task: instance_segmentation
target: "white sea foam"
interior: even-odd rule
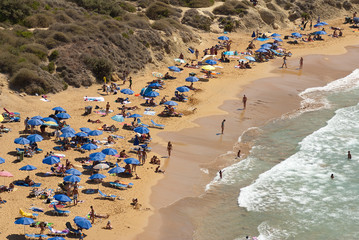
[[[337,110],[334,117],[328,121],[326,126],[314,132],[299,143],[300,147],[299,151],[285,160],[278,164],[268,171],[261,174],[254,183],[241,189],[238,199],[238,205],[245,208],[249,211],[268,213],[275,212],[279,214],[283,213],[288,220],[292,217],[298,228],[325,223],[329,218],[338,221],[345,219],[352,221],[359,218],[359,210],[356,203],[359,196],[357,174],[359,170],[358,157],[354,156],[350,163],[346,158],[346,151],[354,149],[359,152],[359,126],[357,122],[359,118],[359,103],[358,105]],[[260,239],[284,239],[283,230],[265,227],[260,232]],[[355,210],[343,212],[342,205]],[[332,172],[335,176],[335,180],[329,179]]]
[[[320,109],[327,109],[331,107],[331,103],[327,100],[327,94],[330,92],[338,92],[349,91],[359,87],[359,69],[355,69],[352,73],[345,77],[334,81],[327,84],[326,86],[309,88],[300,93],[299,95],[303,100],[301,101],[301,105],[300,109],[288,114],[284,114],[283,117],[284,118],[290,117],[288,118],[296,117],[305,112],[316,111]]]

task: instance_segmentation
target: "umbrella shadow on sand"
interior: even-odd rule
[[[11,234],[7,236],[6,239],[11,240],[23,240],[24,239],[24,235],[22,234]]]

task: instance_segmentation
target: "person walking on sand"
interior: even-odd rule
[[[287,67],[287,63],[286,62],[287,58],[286,54],[283,58],[283,63],[281,68],[283,68],[285,66],[286,69]]]
[[[172,148],[172,144],[169,140],[167,147],[168,154],[169,158],[171,156],[171,152],[173,147]]]
[[[198,60],[199,54],[198,48],[197,50],[196,48],[195,53],[196,60]]]
[[[95,212],[93,206],[90,206],[90,219],[92,222],[92,224],[94,224],[95,216]]]
[[[245,94],[242,99],[243,107],[243,109],[246,109],[246,106],[247,98]]]
[[[29,127],[28,123],[29,117],[27,117],[24,121],[25,128],[25,132],[27,132]]]
[[[223,136],[224,130],[224,125],[226,120],[224,119],[221,124],[221,133]]]
[[[132,91],[132,85],[133,81],[132,83],[132,77],[130,77],[129,80],[129,87]]]
[[[78,191],[78,187],[74,187],[73,194],[73,199],[74,205],[77,205],[78,201],[78,196],[79,192]]]
[[[302,69],[303,67],[303,57],[301,57],[299,63],[300,64],[299,69]]]
[[[352,157],[350,151],[348,151],[348,160],[351,160]]]
[[[106,105],[106,115],[108,115],[110,109],[110,105],[108,101]]]

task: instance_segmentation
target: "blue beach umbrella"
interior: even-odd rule
[[[40,135],[36,134],[32,134],[32,135],[27,136],[26,140],[27,139],[31,142],[39,142],[43,140],[43,137]]]
[[[206,60],[205,63],[212,65],[218,64],[217,63],[217,61],[210,59],[211,60]]]
[[[121,167],[116,167],[108,171],[109,174],[114,174],[115,173],[116,174],[121,173],[125,171],[125,169]]]
[[[85,132],[79,132],[75,134],[76,136],[81,137],[88,137],[88,134]]]
[[[264,44],[263,45],[262,43],[261,48],[271,48],[272,46],[272,44],[266,43]]]
[[[42,119],[44,122],[53,122],[57,123],[57,122],[54,118],[48,117],[46,117]]]
[[[266,49],[262,48],[259,49],[254,52],[260,52],[261,53],[268,52]]]
[[[328,34],[324,31],[317,31],[313,33],[316,35],[324,35]]]
[[[77,176],[83,175],[82,174],[79,170],[72,168],[65,171],[66,174],[69,174]]]
[[[270,36],[273,37],[277,37],[281,36],[281,35],[277,33],[274,33]]]
[[[90,160],[95,161],[101,161],[105,159],[106,157],[106,155],[104,153],[100,152],[96,152],[89,155]]]
[[[69,132],[75,134],[76,132],[73,128],[69,127],[65,127],[61,129],[61,132],[66,133],[64,132]]]
[[[68,119],[72,117],[67,113],[63,112],[61,113],[59,113],[54,116],[58,117],[60,119]]]
[[[124,159],[124,162],[128,164],[133,164],[137,165],[141,163],[140,162],[138,159],[134,158],[128,158]]]
[[[55,107],[51,110],[62,112],[66,112],[66,110],[61,107]]]
[[[124,117],[121,115],[116,115],[110,118],[113,120],[119,122],[124,122]]]
[[[87,134],[90,136],[98,136],[103,134],[103,132],[99,130],[94,130],[90,132]]]
[[[172,106],[176,106],[179,104],[176,102],[172,101],[168,101],[162,104]]]
[[[196,82],[200,80],[196,77],[192,76],[188,77],[185,79],[185,81],[190,82]]]
[[[102,174],[95,174],[89,177],[90,180],[97,179],[101,179],[106,178],[106,176]]]
[[[81,178],[75,175],[70,175],[65,177],[62,179],[66,182],[72,182],[70,183],[80,182],[81,180]]]
[[[223,53],[225,54],[223,55],[228,55],[229,56],[230,55],[234,55],[234,51],[227,51]]]
[[[150,132],[148,128],[144,127],[137,127],[133,130],[136,132],[142,134],[146,134]]]
[[[61,137],[66,138],[70,138],[75,137],[75,134],[74,134],[70,132],[64,132],[66,133],[62,133],[62,134],[58,136]]]
[[[295,32],[296,33],[292,33],[291,35],[298,38],[299,38],[303,36],[299,33]]]
[[[0,164],[5,163],[5,159],[0,157]]]
[[[185,86],[180,86],[182,87],[177,87],[176,90],[180,92],[188,92],[191,90],[189,88]]]
[[[155,97],[159,96],[159,93],[154,91],[149,91],[151,92],[145,93],[146,98],[147,97]]]
[[[133,114],[128,117],[130,118],[139,118],[143,116],[139,114],[138,114]]]
[[[320,24],[324,25],[328,25],[328,23],[324,22],[320,22]]]
[[[35,116],[30,119],[40,119],[38,120],[44,119],[42,117],[38,115],[39,116]]]
[[[44,122],[39,119],[31,119],[29,120],[28,120],[27,124],[31,126],[38,126],[44,124],[42,123]]]
[[[180,72],[181,70],[181,69],[175,66],[172,66],[168,67],[168,69],[174,72]]]
[[[27,139],[22,137],[18,138],[17,137],[14,141],[14,143],[18,144],[23,145],[29,144],[31,142]]]
[[[80,128],[81,131],[87,133],[91,132],[91,129],[90,129],[86,127],[84,127]]]
[[[111,155],[113,156],[119,153],[118,152],[116,149],[110,148],[105,148],[107,149],[103,149],[101,152],[106,155]]]
[[[124,94],[131,95],[135,92],[134,91],[130,89],[123,89],[119,91]]]
[[[323,24],[319,23],[318,23],[314,25],[314,28],[323,26]]]
[[[24,225],[24,235],[25,233],[25,227],[26,225],[30,225],[35,222],[34,221],[34,220],[30,218],[23,217],[18,219],[13,223],[20,225]]]
[[[58,201],[61,202],[69,202],[73,201],[66,195],[62,194],[57,194],[56,196],[55,194],[53,198]]]
[[[218,40],[229,40],[229,37],[225,36],[222,36],[218,37]]]
[[[81,148],[85,150],[93,150],[98,148],[97,145],[90,143],[88,144],[84,144]]]
[[[254,58],[250,56],[248,56],[244,57],[250,61],[255,62],[256,61],[255,58]]]
[[[279,42],[283,42],[283,40],[279,38],[275,38],[277,37],[271,39],[275,40]]]
[[[60,162],[60,158],[55,156],[50,156],[45,158],[44,158],[42,162],[42,163],[50,165],[52,165]]]
[[[87,229],[90,229],[92,227],[91,222],[85,218],[77,216],[74,219],[74,223],[80,228],[89,230]]]
[[[254,30],[251,36],[253,38],[257,37],[256,36],[255,32]]]
[[[255,40],[262,41],[266,41],[270,39],[268,38],[258,38]]]
[[[18,170],[23,171],[32,171],[38,169],[34,166],[30,165],[27,165],[22,167]]]
[[[149,87],[154,88],[158,87],[156,88],[161,87],[162,87],[162,85],[158,83],[153,83],[149,85],[147,86]]]

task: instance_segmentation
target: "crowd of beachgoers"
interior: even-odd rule
[[[146,83],[137,94],[133,88],[134,76],[129,77],[128,73],[123,73],[122,82],[108,82],[105,77],[101,90],[101,96],[93,97],[86,96],[83,100],[94,105],[85,107],[82,119],[72,117],[72,112],[60,106],[49,109],[38,109],[38,116],[25,116],[14,109],[5,109],[0,118],[1,123],[0,130],[2,138],[14,129],[20,129],[16,138],[11,140],[19,147],[1,153],[0,163],[21,165],[20,171],[26,171],[28,176],[0,186],[0,192],[16,194],[16,188],[30,189],[29,197],[34,198],[33,205],[13,210],[15,224],[28,225],[38,228],[29,234],[24,233],[27,239],[65,239],[67,235],[84,238],[84,229],[90,229],[98,219],[111,218],[111,214],[95,212],[96,204],[82,211],[83,215],[74,217],[68,209],[73,206],[81,206],[83,195],[94,196],[116,202],[122,197],[117,194],[106,194],[99,188],[136,191],[136,180],[142,179],[138,172],[138,168],[144,168],[150,164],[154,165],[155,173],[166,173],[161,167],[164,159],[170,157],[173,149],[172,143],[167,141],[167,156],[159,156],[152,152],[151,144],[152,138],[150,129],[165,129],[165,125],[157,122],[162,118],[185,117],[177,108],[190,100],[189,93],[195,94],[199,89],[195,83],[199,81],[206,82],[221,77],[222,68],[233,68],[233,62],[236,61],[234,72],[238,69],[251,69],[259,62],[265,62],[278,57],[283,58],[283,67],[286,67],[286,58],[293,55],[287,48],[293,44],[324,40],[326,35],[332,37],[343,37],[342,28],[332,27],[333,34],[328,35],[326,30],[328,23],[319,22],[313,26],[313,32],[305,36],[298,32],[283,36],[278,33],[268,33],[253,32],[252,39],[243,51],[233,50],[233,42],[226,34],[218,37],[216,44],[203,50],[203,57],[198,49],[187,49],[179,57],[174,60],[174,65],[169,67],[167,73],[152,72],[153,80]],[[161,95],[161,91],[166,88],[166,83],[185,79],[186,84],[172,89],[173,96]],[[56,225],[57,230],[51,222],[46,220],[48,214],[62,217],[63,226]],[[61,182],[56,185],[41,184],[38,179],[54,176]],[[142,205],[136,197],[126,200],[133,209],[141,209]],[[8,172],[5,167],[0,174],[6,180],[17,176],[17,172]],[[8,194],[0,194],[0,205],[12,205],[7,199]],[[113,229],[112,222],[108,219],[103,229]],[[51,101],[51,96],[42,95],[42,102]],[[187,76],[178,75],[185,69],[191,69]],[[48,169],[46,173],[38,171],[40,164]],[[122,141],[129,141],[131,147],[125,149]],[[41,163],[26,160],[41,157]],[[81,121],[85,127],[90,123],[96,128],[80,127]],[[142,100],[138,105],[132,105],[136,98]],[[43,149],[43,142],[48,142],[49,148]],[[144,116],[152,122],[142,122]],[[42,115],[50,111],[54,111],[46,117]],[[299,67],[303,67],[303,58],[301,58]],[[70,158],[75,152],[78,157]],[[124,133],[131,138],[124,139]],[[93,119],[94,113],[100,116]],[[50,213],[44,208],[51,208]],[[106,182],[106,178],[114,180]],[[160,113],[155,112],[161,107]],[[104,107],[100,104],[107,102]],[[17,217],[18,210],[21,216]],[[30,164],[22,166],[25,162]],[[52,235],[58,237],[48,238]]]

